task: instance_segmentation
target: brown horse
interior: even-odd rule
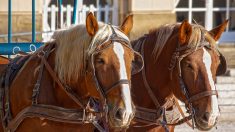
[[[86,24],[81,24],[68,29],[55,32],[52,40],[33,54],[11,61],[10,66],[3,75],[4,82],[1,91],[1,99],[4,98],[1,106],[3,110],[2,115],[3,125],[6,131],[33,132],[74,131],[93,131],[95,127],[99,130],[107,129],[107,124],[114,129],[119,129],[126,128],[130,123],[134,115],[134,111],[130,94],[130,86],[131,72],[137,72],[141,69],[142,59],[140,55],[132,50],[129,39],[126,35],[130,32],[133,23],[132,16],[128,16],[119,28],[114,26],[102,23],[98,23],[93,14],[89,13],[86,19]],[[21,65],[22,66],[17,74],[13,71]],[[16,74],[13,81],[10,73]]]
[[[0,73],[4,70],[6,69],[7,65],[10,61],[9,59],[3,56],[0,56]]]
[[[0,64],[8,64],[10,60],[7,58],[3,56],[0,56]]]
[[[134,49],[142,54],[145,64],[143,71],[132,76],[132,91],[133,101],[136,107],[136,114],[132,124],[128,130],[133,132],[142,131],[164,131],[167,124],[169,125],[168,129],[174,132],[174,125],[182,123],[188,120],[192,117],[195,126],[200,130],[210,130],[214,125],[215,127],[219,115],[220,115],[217,98],[217,92],[215,86],[215,77],[226,72],[226,62],[223,56],[218,50],[216,46],[216,42],[220,37],[226,26],[228,21],[227,21],[210,31],[206,31],[203,27],[195,24],[189,24],[186,20],[180,24],[166,25],[154,30],[150,31],[150,33],[132,42]],[[174,96],[186,104],[186,108],[191,116],[187,118],[182,119],[180,123],[178,119],[180,115],[174,101]]]

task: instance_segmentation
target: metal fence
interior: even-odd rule
[[[43,10],[43,33],[42,35],[43,41],[48,41],[55,30],[59,28],[64,28],[70,26],[72,23],[72,14],[74,10],[72,6],[71,5],[63,6],[62,4],[60,8],[54,5],[52,5],[49,7],[45,6]],[[115,25],[117,25],[118,19],[118,8],[114,6],[116,5],[111,6],[107,4],[108,5],[106,5],[102,7],[100,6],[96,7],[93,5],[85,6],[87,5],[82,5],[80,9],[79,7],[76,14],[76,21],[73,23],[76,24],[85,23],[86,16],[88,13],[89,12],[93,12],[96,16],[98,21],[102,21],[106,23],[111,23]]]
[[[97,4],[97,8],[93,5],[88,6],[81,4],[81,0],[78,4],[78,0],[74,0],[74,4],[73,6],[69,5],[65,6],[62,5],[62,0],[58,0],[58,8],[54,5],[50,6],[51,7],[45,6],[43,7],[42,22],[42,31],[36,32],[36,24],[35,1],[37,0],[32,0],[32,32],[22,33],[17,33],[13,34],[12,31],[12,0],[8,0],[8,34],[2,35],[0,35],[0,37],[7,37],[8,41],[5,43],[0,43],[0,55],[12,55],[17,54],[18,51],[29,52],[33,52],[35,51],[44,44],[42,43],[48,41],[55,30],[69,26],[72,24],[84,23],[88,12],[94,12],[98,20],[99,21],[103,21],[107,23],[111,23],[115,25],[117,25],[118,21],[118,0],[114,0],[112,6],[110,5],[106,5],[102,7]],[[32,35],[32,41],[30,42],[12,42],[12,36],[23,36],[26,35]],[[43,41],[41,42],[36,42],[36,34],[41,34],[43,39]]]

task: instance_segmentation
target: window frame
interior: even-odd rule
[[[187,8],[177,7],[178,3],[179,5],[180,0],[175,0],[175,5],[174,12],[187,12],[188,14],[188,19],[189,23],[192,23],[192,13],[195,12],[205,12],[205,17],[204,19],[205,23],[205,27],[208,31],[209,30],[213,28],[213,13],[216,12],[225,11],[226,15],[226,19],[228,19],[230,17],[230,13],[231,11],[235,11],[235,7],[230,7],[230,0],[226,0],[226,7],[213,7],[213,4],[214,0],[205,0],[205,7],[194,7],[192,6],[193,0],[189,0],[189,3]],[[228,42],[233,42],[235,45],[235,37],[231,37],[234,36],[235,36],[235,31],[229,31],[229,24],[226,28],[225,33],[223,33],[221,39],[220,37],[219,43]]]

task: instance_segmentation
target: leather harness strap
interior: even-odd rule
[[[212,91],[207,91],[199,93],[189,98],[189,101],[188,99],[186,103],[190,103],[202,98],[205,97],[209,96],[214,95],[218,96],[218,94],[217,90],[210,90]]]
[[[178,102],[179,101],[175,101],[175,105],[176,105],[179,111],[183,118],[184,119],[186,120],[182,123],[186,122],[188,125],[188,126],[193,127],[193,126],[189,121],[191,118],[185,116],[185,115],[181,107]],[[188,119],[188,120],[187,121],[187,119]],[[178,120],[178,122],[179,122],[179,121]]]
[[[174,102],[177,101],[173,99],[167,100],[167,102],[163,105],[161,106],[154,93],[149,85],[148,80],[147,82],[145,67],[142,70],[142,77],[145,88],[154,104],[156,109],[151,109],[138,106],[136,106],[136,110],[135,119],[136,121],[141,122],[146,124],[148,125],[136,125],[133,127],[144,127],[154,125],[161,125],[167,130],[166,126],[167,122],[165,112],[171,113],[171,111],[175,112],[174,111],[175,106],[172,110],[168,110],[167,112],[167,109],[174,106]],[[138,41],[136,45],[134,45],[136,51],[140,51],[140,53],[144,59],[144,44],[146,40],[146,35],[139,40]],[[176,121],[178,119],[177,117]]]
[[[71,88],[68,86],[64,86],[56,75],[54,71],[53,71],[51,67],[48,63],[43,56],[40,56],[41,59],[47,70],[53,79],[66,94],[77,104],[81,107],[83,108],[81,109],[85,109],[85,106],[82,102],[79,96],[74,92],[73,92],[72,88]]]
[[[120,80],[114,84],[110,87],[105,90],[105,91],[106,96],[112,89],[117,88],[117,86],[121,85],[122,84],[129,84],[129,81],[125,79],[122,79]]]
[[[142,72],[142,78],[146,89],[154,104],[157,110],[162,109],[160,108],[161,106],[153,92],[148,83],[146,78],[145,65],[144,68],[143,67],[141,74]],[[144,37],[144,39],[141,44],[141,54],[144,59],[144,44],[146,39]]]
[[[102,93],[101,95],[104,99],[105,104],[103,108],[104,109],[100,108],[100,104],[94,104],[90,106],[93,108],[88,108],[91,103],[89,99],[87,105],[83,104],[83,103],[79,96],[74,92],[72,88],[67,85],[64,85],[57,76],[56,74],[48,63],[47,59],[52,50],[55,45],[53,42],[45,46],[46,51],[43,50],[35,53],[41,60],[39,74],[34,88],[33,89],[32,101],[32,105],[23,109],[20,113],[19,112],[13,120],[11,116],[9,96],[9,92],[8,92],[10,84],[9,81],[9,74],[6,74],[5,80],[4,91],[1,90],[1,98],[6,98],[6,101],[2,100],[3,102],[3,109],[2,111],[3,115],[2,119],[5,132],[6,131],[15,131],[20,124],[25,118],[30,117],[30,118],[37,117],[42,117],[49,120],[70,123],[92,123],[99,131],[103,131],[108,130],[105,126],[106,121],[102,122],[105,128],[102,127],[98,121],[102,120],[105,114],[106,120],[108,111],[106,101],[106,95],[113,89],[122,84],[129,84],[129,80],[120,80],[116,83],[115,83],[109,88],[107,90],[100,87],[99,82],[95,74],[94,64],[93,63],[93,59],[91,59],[93,68],[93,77],[97,87],[98,92]],[[49,73],[52,78],[67,95],[77,104],[83,109],[79,110],[68,109],[51,105],[38,104],[38,98],[40,90],[40,86],[44,70],[44,66]],[[118,36],[111,25],[112,32],[113,30],[113,35],[109,38],[111,42],[112,41],[120,41],[125,42],[124,46],[126,46],[131,49],[133,49],[129,45],[130,41]]]
[[[44,69],[44,65],[42,61],[41,61],[40,65],[39,74],[35,85],[34,85],[32,97],[32,104],[38,104],[38,98],[40,91],[41,80],[42,80]],[[45,51],[42,49],[43,50],[38,53],[39,58],[41,55],[39,54],[42,54],[44,58],[45,57],[47,59],[50,53],[50,50],[53,48],[54,44],[50,44],[45,48],[48,48],[47,51]]]
[[[91,121],[98,117],[96,112],[96,116],[93,116],[90,112],[89,115],[86,115],[82,109],[79,110],[75,109],[68,109],[56,106],[41,104],[35,104],[37,105],[32,105],[25,108],[19,113],[18,113],[16,117],[10,121],[7,128],[6,127],[6,131],[12,131],[14,132],[25,118],[35,118],[33,117],[43,118],[54,121],[58,122],[69,123],[77,124],[81,124],[85,122],[93,122]]]

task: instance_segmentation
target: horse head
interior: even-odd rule
[[[130,84],[131,74],[137,71],[137,72],[141,69],[143,65],[141,56],[137,53],[132,50],[129,40],[126,35],[131,31],[133,23],[132,15],[128,16],[124,21],[120,27],[116,27],[109,25],[102,30],[99,31],[97,26],[98,26],[97,22],[93,15],[89,14],[86,21],[86,25],[88,34],[93,38],[92,43],[93,44],[100,42],[98,39],[101,34],[103,35],[107,30],[111,30],[110,35],[96,47],[95,51],[90,56],[91,65],[88,66],[93,72],[96,76],[97,81],[100,85],[100,89],[103,89],[101,95],[103,94],[103,97],[106,97],[108,106],[109,112],[108,118],[110,119],[110,125],[113,127],[127,127],[133,117],[134,113],[134,107],[132,103],[130,91]]]
[[[184,20],[178,29],[178,44],[176,48],[175,53],[172,58],[176,58],[176,70],[172,72],[174,79],[175,77],[179,85],[173,89],[175,96],[185,103],[187,108],[191,113],[196,125],[198,129],[203,130],[208,130],[215,126],[218,118],[220,114],[217,97],[218,95],[216,90],[215,83],[216,75],[220,75],[225,73],[227,68],[225,57],[217,50],[216,42],[220,37],[222,33],[226,27],[228,21],[226,21],[217,27],[209,31],[205,30],[204,27],[194,24],[195,25],[190,24]]]
[[[55,38],[62,41],[66,41],[66,44],[57,47],[57,51],[58,55],[56,68],[60,78],[65,81],[65,83],[73,87],[74,91],[78,91],[82,96],[91,97],[99,101],[98,109],[103,112],[111,127],[118,128],[126,128],[129,124],[134,115],[134,108],[130,93],[130,84],[131,74],[138,71],[142,68],[143,64],[141,56],[132,49],[127,35],[132,28],[133,22],[132,15],[128,16],[124,21],[120,27],[98,22],[93,14],[89,13],[86,19],[86,23],[83,29],[74,27],[71,30],[55,33]],[[68,47],[68,39],[72,43]],[[67,54],[60,54],[63,52]]]

